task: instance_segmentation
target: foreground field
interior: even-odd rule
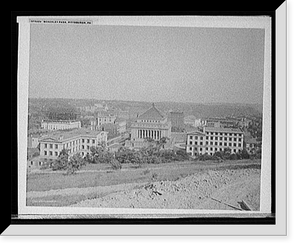
[[[233,208],[215,200],[220,200],[228,204],[228,201],[233,206],[239,206],[239,202],[243,200],[247,201],[255,210],[259,210],[260,168],[260,161],[244,160],[242,161],[230,161],[221,163],[205,162],[190,162],[144,165],[140,168],[135,168],[134,165],[125,165],[120,171],[114,171],[110,169],[109,165],[89,165],[80,172],[74,175],[64,175],[63,173],[41,172],[33,174],[28,174],[27,185],[27,205],[32,206],[66,206],[103,207],[159,208],[184,208],[233,209]]]

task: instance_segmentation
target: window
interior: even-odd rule
[[[47,151],[44,151],[44,155],[47,155]]]
[[[50,156],[54,155],[53,154],[53,152],[51,151],[49,151]]]
[[[200,142],[200,145],[203,145],[203,142]]]
[[[221,133],[220,131],[220,135],[223,135],[222,131]]]
[[[84,149],[84,145],[82,145],[82,149]]]
[[[55,149],[58,149],[58,145],[56,143],[55,145]]]
[[[55,156],[58,156],[58,152],[56,150],[55,152]]]
[[[210,145],[213,145],[213,142],[210,142]]]
[[[238,146],[241,147],[241,143],[239,143]]]
[[[227,146],[227,143],[225,141],[224,146]]]
[[[229,143],[229,146],[232,146],[232,143]]]
[[[215,137],[215,140],[218,140],[218,137]]]
[[[53,144],[50,144],[50,149],[54,148],[53,147]]]
[[[198,138],[198,136],[195,136],[196,141]]]
[[[189,147],[190,152],[192,149],[192,147]]]
[[[215,142],[215,145],[218,145],[218,142]]]
[[[199,151],[202,151],[202,148],[199,148]]]
[[[190,136],[190,139],[193,139],[193,136]]]
[[[234,141],[237,141],[236,137],[235,139],[234,137]]]
[[[89,139],[87,139],[87,143],[89,143]]]
[[[213,137],[211,135],[210,139],[213,140]]]
[[[233,146],[236,147],[236,143],[234,143]]]
[[[206,136],[206,140],[210,139],[208,138],[210,137]]]
[[[221,138],[220,136],[219,140],[223,140],[222,136]]]
[[[206,147],[206,150],[208,150],[208,147]]]
[[[44,148],[47,148],[47,144],[44,144]]]
[[[227,138],[225,136],[224,141],[227,141]]]
[[[229,141],[233,140],[231,139],[233,138],[229,138]]]
[[[92,141],[93,145],[95,143],[95,139],[93,139]]]
[[[200,137],[200,140],[203,140],[203,137]]]
[[[222,146],[222,142],[220,142],[219,145]]]
[[[191,140],[190,143],[191,146],[193,144]]]
[[[210,150],[212,151],[213,149],[211,146]]]
[[[82,143],[84,143],[84,139],[82,139]]]
[[[218,132],[216,132],[215,135],[218,135]]]
[[[239,138],[238,141],[241,142],[241,138]]]
[[[195,141],[195,145],[198,145],[197,141]]]

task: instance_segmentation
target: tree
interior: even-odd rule
[[[81,169],[82,167],[86,165],[86,160],[83,159],[79,153],[76,154],[70,157],[70,159],[68,163],[67,170],[67,174],[73,174],[77,171]]]
[[[161,137],[159,141],[157,141],[157,145],[158,149],[159,150],[164,147],[164,146],[167,142],[167,141],[170,139],[166,137],[162,137],[162,139]]]
[[[69,156],[68,151],[67,149],[63,149],[60,153],[58,157],[54,162],[52,166],[52,170],[63,170],[67,169],[68,165]]]
[[[242,160],[243,159],[249,159],[250,158],[249,154],[245,148],[244,147],[241,153]]]

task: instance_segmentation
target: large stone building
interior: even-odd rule
[[[240,129],[236,128],[211,127],[210,127],[204,127],[202,131],[198,130],[189,132],[187,134],[187,139],[186,152],[190,154],[191,156],[195,156],[206,153],[212,155],[218,151],[223,151],[227,148],[231,149],[231,153],[236,153],[243,150],[244,133]]]
[[[90,150],[91,146],[97,146],[103,143],[106,144],[107,142],[107,132],[103,131],[94,131],[86,129],[75,129],[77,130],[67,131],[54,132],[39,139],[39,147],[40,153],[38,157],[34,158],[28,162],[28,166],[41,166],[45,163],[50,163],[55,160],[63,149],[67,149],[70,156],[79,153],[82,157],[86,155]]]
[[[160,140],[163,136],[170,139],[171,135],[171,122],[156,108],[154,103],[151,108],[139,116],[137,118],[131,125],[131,138],[130,142],[132,147],[144,147],[146,138],[150,138],[156,141]]]
[[[41,128],[47,130],[67,130],[72,129],[81,128],[81,122],[79,121],[60,120],[56,121],[53,121],[49,120],[51,121],[42,121],[41,124]]]

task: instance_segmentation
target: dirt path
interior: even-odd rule
[[[254,210],[259,210],[260,184],[260,169],[247,168],[245,169],[227,169],[209,170],[203,173],[197,173],[175,181],[165,181],[155,182],[148,184],[131,186],[128,190],[125,184],[114,186],[109,186],[106,188],[112,188],[112,193],[100,198],[83,201],[71,206],[78,207],[90,207],[131,208],[188,209],[234,209],[228,205],[225,205],[224,202],[233,206],[239,207],[239,203],[243,200],[250,204]],[[221,201],[221,203],[216,201],[211,198]]]

